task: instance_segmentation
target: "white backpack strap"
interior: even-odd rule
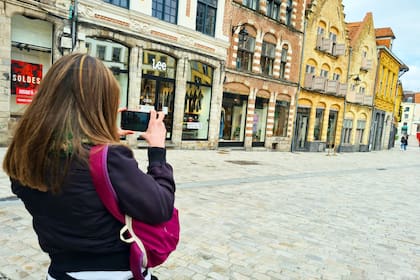
[[[123,242],[130,243],[134,242],[138,245],[140,249],[143,254],[143,262],[142,267],[147,267],[148,260],[145,248],[141,240],[137,236],[134,231],[132,227],[132,219],[129,215],[125,215],[125,225],[121,228],[120,233],[120,238]],[[129,238],[125,238],[124,234],[127,232],[128,231],[131,237]]]

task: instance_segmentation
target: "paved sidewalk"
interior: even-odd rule
[[[389,151],[362,153],[345,153],[329,156],[325,153],[287,153],[260,151],[217,150],[213,151],[168,150],[167,160],[174,166],[177,188],[176,206],[180,209],[181,225],[181,240],[178,248],[164,265],[154,270],[160,280],[173,279],[217,279],[287,279],[399,279],[416,280],[420,278],[420,148],[414,144],[405,151],[400,151],[399,146]],[[3,275],[14,280],[43,279],[48,263],[48,257],[41,252],[31,226],[31,220],[20,201],[14,199],[9,189],[8,178],[0,171],[0,280]],[[135,150],[141,169],[146,167],[146,150]],[[4,155],[5,149],[0,147],[0,158]]]

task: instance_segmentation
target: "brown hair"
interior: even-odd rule
[[[42,81],[32,102],[25,111],[19,122],[12,141],[8,148],[3,164],[3,169],[12,179],[16,179],[23,185],[43,191],[50,190],[54,193],[59,192],[62,181],[71,160],[76,159],[87,161],[88,153],[82,144],[87,143],[95,144],[118,143],[119,139],[116,121],[119,99],[119,85],[110,71],[100,60],[85,54],[71,54],[61,58],[54,63]]]

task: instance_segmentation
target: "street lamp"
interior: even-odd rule
[[[354,75],[349,75],[349,80],[351,77],[355,77],[351,80],[353,80],[356,86],[358,86],[360,84],[361,80],[359,76],[359,74],[352,74]]]
[[[246,29],[245,24],[239,24],[241,25],[232,26],[232,36],[236,31],[237,29],[241,27],[240,31],[239,32],[239,41],[240,43],[245,42],[248,38],[248,33]]]

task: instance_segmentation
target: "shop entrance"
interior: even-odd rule
[[[228,93],[224,93],[223,97],[221,114],[220,121],[219,146],[243,146],[244,144],[245,127],[247,107],[247,102],[248,96]]]
[[[308,127],[310,114],[310,108],[303,108],[299,107],[298,109],[296,122],[295,137],[295,144],[296,150],[302,151],[306,151],[308,149],[307,140]]]
[[[268,99],[262,98],[257,97],[256,99],[255,110],[253,119],[252,140],[252,146],[255,147],[263,147],[264,145],[266,133],[266,128],[268,108]]]
[[[142,80],[142,88],[140,96],[139,105],[140,111],[144,111],[148,112],[152,109],[158,111],[162,111],[166,114],[164,120],[165,125],[167,132],[166,138],[167,140],[171,139],[172,134],[174,103],[175,81],[172,79],[165,78],[148,75],[143,75]]]
[[[333,148],[335,147],[335,141],[336,131],[338,112],[336,111],[330,111],[329,114],[328,124],[327,133],[327,147],[332,149]]]

